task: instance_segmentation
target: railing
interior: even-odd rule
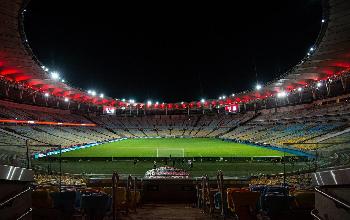
[[[117,212],[116,208],[117,200],[117,193],[119,181],[119,176],[117,172],[114,172],[112,178],[112,210],[113,220],[116,220],[116,216]]]
[[[21,196],[25,193],[33,189],[30,187],[28,187],[28,188],[20,192],[8,199],[0,203],[0,208],[9,203],[15,199]]]
[[[32,208],[29,208],[29,209],[25,211],[22,215],[15,219],[19,220],[22,219],[32,212]]]
[[[0,203],[0,208],[1,208],[11,202],[15,200],[15,199],[20,197],[26,193],[32,190],[32,189],[33,188],[29,187],[24,190],[11,197]],[[15,218],[15,219],[19,220],[23,218],[32,212],[32,208],[30,208],[28,209],[22,213],[19,217]]]
[[[313,209],[311,212],[311,215],[315,218],[313,219],[322,220],[324,219],[317,213],[319,213],[317,209]]]
[[[318,194],[319,193],[325,197],[331,200],[335,203],[336,203],[337,206],[339,206],[344,209],[349,210],[350,210],[350,203],[339,198],[337,196],[327,192],[321,189],[321,187],[317,186],[316,185],[315,190]]]

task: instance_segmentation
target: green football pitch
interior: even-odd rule
[[[219,139],[211,138],[147,138],[145,139],[139,138],[129,139],[103,144],[92,147],[63,153],[61,157],[132,157],[170,157],[168,156],[177,157],[251,157],[258,156],[262,157],[283,156],[283,152],[262,147],[245,144],[223,141]],[[286,155],[292,155],[287,153],[286,153]]]

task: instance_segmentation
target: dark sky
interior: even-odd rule
[[[256,84],[255,63],[259,82],[265,83],[273,79],[293,66],[305,55],[316,39],[320,28],[322,13],[320,0],[240,1],[230,1],[231,4],[214,5],[214,0],[207,4],[203,1],[190,5],[186,2],[173,1],[166,4],[146,4],[141,5],[134,1],[129,5],[111,3],[116,1],[73,1],[53,0],[48,1],[32,0],[25,14],[25,30],[32,49],[41,62],[52,70],[58,70],[70,85],[85,89],[93,89],[115,98],[133,98],[141,102],[149,98],[155,101],[166,102],[199,100],[201,98],[217,98],[223,94],[227,95],[252,88]]]

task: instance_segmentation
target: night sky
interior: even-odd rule
[[[86,90],[92,89],[114,98],[133,98],[140,102],[150,99],[161,102],[174,102],[198,100],[202,98],[215,98],[253,88],[257,82],[255,70],[255,66],[259,83],[265,83],[277,77],[301,60],[315,41],[321,26],[322,13],[320,0],[260,1],[232,1],[228,4],[213,5],[214,1],[209,4],[199,3],[190,5],[186,2],[173,1],[166,4],[152,3],[140,5],[133,1],[130,5],[111,3],[115,1],[78,1],[53,1],[32,0],[25,13],[25,30],[31,47],[41,62],[52,70],[57,70],[70,85]]]

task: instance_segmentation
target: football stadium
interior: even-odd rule
[[[256,84],[242,87],[252,89],[241,90],[231,87],[236,92],[226,96],[202,98],[190,101],[179,95],[188,93],[184,85],[171,95],[176,101],[162,102],[155,98],[139,101],[135,98],[116,98],[119,94],[106,95],[97,89],[83,89],[78,86],[80,78],[68,83],[56,66],[64,64],[48,64],[53,53],[50,48],[66,49],[64,45],[47,44],[46,39],[33,35],[38,41],[43,43],[42,49],[51,51],[40,56],[45,62],[39,60],[34,51],[41,50],[38,43],[31,43],[26,34],[26,26],[45,32],[45,27],[39,26],[44,19],[35,17],[35,11],[47,5],[35,1],[19,0],[0,0],[0,219],[235,219],[239,220],[286,219],[350,219],[350,0],[319,0],[321,16],[316,13],[313,17],[319,24],[316,37],[301,58],[286,50],[298,63],[289,63],[287,71],[276,71],[270,81],[260,81],[255,67]],[[136,88],[147,82],[131,74],[111,78],[112,87],[127,91],[136,91],[138,96],[156,94]],[[111,80],[98,77],[100,67],[96,58],[96,73],[89,76],[94,83]],[[136,53],[140,43],[130,35],[125,34],[135,46],[127,53]],[[108,60],[108,46],[103,45],[98,57]],[[97,52],[84,43],[82,55]],[[153,88],[167,96],[169,89],[162,86]],[[74,49],[69,48],[71,55],[63,58],[74,63]],[[68,23],[73,16],[60,13],[60,17]],[[69,33],[80,32],[67,27],[63,32],[74,39]],[[162,77],[150,77],[157,84],[163,84]],[[159,50],[158,46],[148,47],[140,50]],[[179,68],[165,62],[160,64],[174,69]],[[201,86],[205,80],[197,78],[190,83],[198,81]],[[83,16],[84,12],[82,7],[76,14]],[[305,0],[300,8],[309,7]],[[245,51],[249,55],[255,56],[255,52]],[[302,35],[313,35],[306,30]],[[177,78],[176,72],[171,72],[172,77]],[[257,44],[265,44],[261,38]],[[192,35],[200,30],[194,28]],[[88,66],[90,61],[82,59]],[[215,73],[211,77],[221,77]],[[131,81],[121,83],[126,78]],[[146,58],[140,62],[148,63]],[[273,20],[280,19],[271,15]]]

